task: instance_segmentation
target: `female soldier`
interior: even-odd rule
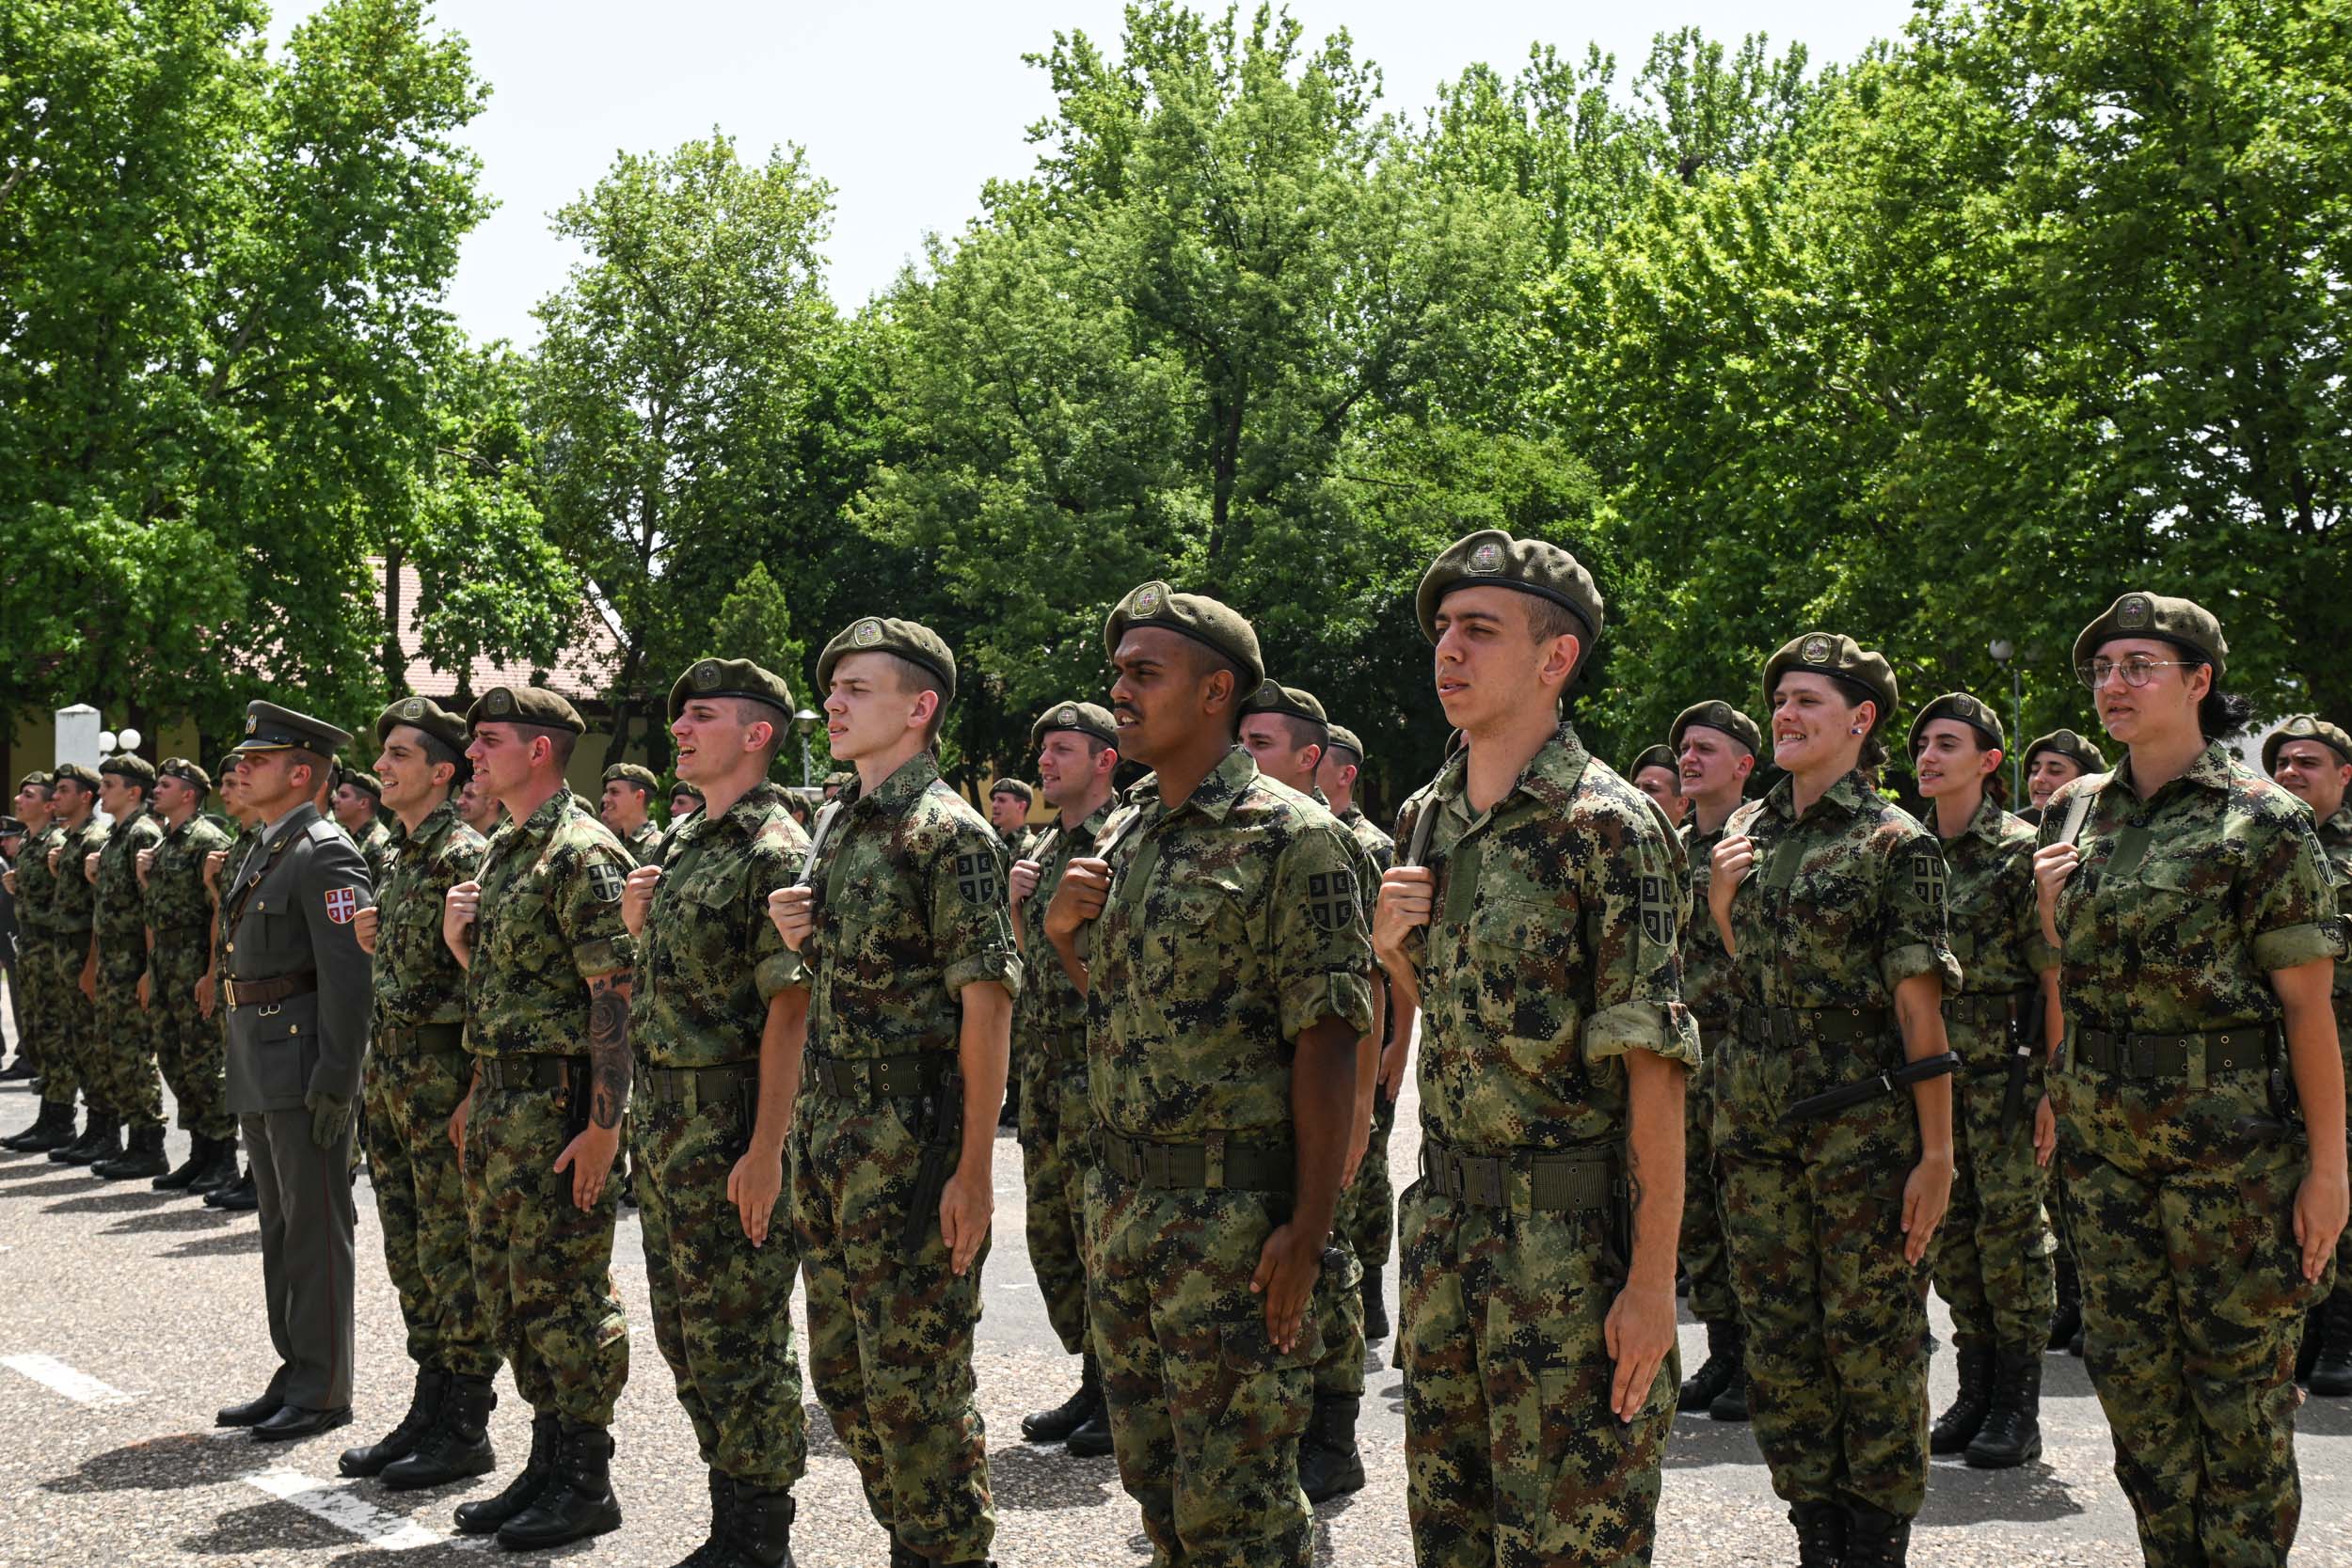
[[[1859,772],[1885,760],[1876,735],[1897,705],[1897,682],[1886,659],[1844,637],[1812,633],[1787,643],[1763,668],[1776,763],[1788,776],[1732,816],[1713,855],[1708,905],[1736,973],[1736,1024],[1720,1065],[1715,1133],[1736,1291],[1747,1323],[1749,1399],[1757,1437],[1798,1532],[1800,1564],[1871,1568],[1901,1564],[1927,1476],[1926,1321],[1919,1268],[1947,1206],[1953,1172],[1948,1052],[1939,1003],[1962,979],[1946,937],[1945,860],[1916,820],[1865,788]]]
[[[1951,946],[1965,975],[1966,994],[1945,1000],[1950,1043],[1963,1061],[1954,1084],[1955,1177],[1949,1211],[1936,1239],[1932,1278],[1953,1314],[1960,1383],[1958,1397],[1931,1431],[1931,1453],[1962,1453],[1976,1467],[2014,1467],[2042,1453],[2038,1416],[2041,1370],[2054,1303],[2053,1241],[2043,1216],[2045,1152],[2035,1146],[2048,1007],[2055,1003],[2055,953],[2041,934],[2032,876],[2033,830],[2003,809],[2003,730],[1992,708],[1971,695],[1953,692],[1925,705],[1909,733],[1914,769],[1947,862]]]
[[[2073,1238],[2082,1274],[2090,1377],[2112,1428],[2118,1478],[2134,1507],[2149,1564],[2282,1565],[2296,1534],[2301,1502],[2292,1442],[2297,1331],[2346,1214],[2344,1075],[2328,993],[2339,938],[2330,886],[2308,812],[2288,794],[2241,765],[2218,739],[2243,723],[2249,705],[2218,689],[2228,651],[2217,618],[2187,599],[2128,593],[2081,633],[2074,656],[2107,732],[2129,751],[2116,773],[2064,787],[2047,808],[2034,865],[2043,933],[2060,951],[2067,1048],[2051,1090],[2060,1122]]]
[[[2086,774],[2106,771],[2106,765],[2103,753],[2086,738],[2071,729],[2059,729],[2036,739],[2028,747],[2024,760],[2026,790],[2030,804],[2018,814],[2029,824],[2038,825],[2049,799],[2063,784]]]

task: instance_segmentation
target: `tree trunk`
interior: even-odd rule
[[[381,654],[381,664],[388,692],[396,698],[405,691],[405,657],[400,581],[404,554],[398,543],[388,545],[383,567],[385,632]]]

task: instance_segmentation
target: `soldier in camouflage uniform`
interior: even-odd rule
[[[328,794],[331,819],[343,829],[366,863],[373,886],[382,886],[392,836],[382,816],[383,785],[378,779],[364,770],[339,765]]]
[[[688,783],[681,781],[673,785],[670,797],[670,831],[675,832],[692,815],[702,809],[703,798],[699,789]]]
[[[233,867],[242,864],[262,822],[250,808],[239,767],[240,757],[233,750],[222,758],[214,774],[220,805],[233,832],[227,849],[211,851],[204,859],[203,882],[211,906],[210,939],[212,962],[197,987],[199,1010],[220,1033],[225,1060],[229,1010],[221,1003],[219,980],[230,911],[223,896],[224,884],[233,879]],[[248,1167],[242,1172],[236,1167],[233,1148],[225,1164],[226,1175],[217,1170],[190,1184],[189,1192],[201,1196],[204,1206],[240,1212],[256,1211],[260,1199]]]
[[[609,1269],[617,1200],[610,1174],[632,1083],[627,1031],[634,949],[619,908],[632,859],[563,779],[584,723],[568,701],[538,688],[487,689],[469,710],[468,760],[514,819],[491,840],[475,879],[453,884],[444,901],[443,936],[467,971],[465,1044],[476,1058],[473,1091],[452,1123],[461,1133],[474,1276],[489,1336],[533,1411],[532,1451],[521,1473],[499,1495],[455,1510],[460,1531],[496,1534],[510,1548],[545,1548],[618,1528],[622,1514],[610,1484],[612,1413],[628,1370],[628,1325]]]
[[[1678,1252],[1692,1313],[1706,1325],[1708,1354],[1679,1390],[1680,1406],[1718,1420],[1745,1421],[1750,1417],[1744,1364],[1745,1338],[1725,1240],[1713,1124],[1722,1052],[1729,1038],[1737,993],[1730,960],[1711,919],[1706,916],[1713,850],[1742,800],[1761,745],[1761,732],[1753,719],[1724,701],[1709,700],[1686,708],[1670,727],[1668,748],[1676,759],[1678,793],[1691,805],[1691,816],[1679,831],[1693,907],[1699,917],[1684,922],[1680,942],[1684,1000],[1699,1031],[1704,1059],[1691,1076],[1685,1116],[1685,1190]]]
[[[982,1421],[974,1398],[972,1350],[993,1203],[992,1148],[1008,1069],[1011,1012],[1024,971],[1009,929],[1003,847],[985,820],[940,779],[932,750],[957,679],[954,657],[935,633],[911,621],[865,617],[831,640],[818,660],[834,757],[856,764],[852,781],[818,820],[806,880],[771,895],[771,917],[803,966],[813,999],[791,1160],[809,1323],[811,1377],[843,1443],[859,1468],[871,1513],[891,1532],[893,1563],[983,1563],[994,1530]]]
[[[1953,1177],[1948,1046],[1940,1005],[1963,981],[1947,939],[1946,864],[1934,839],[1914,818],[1867,788],[1860,773],[1883,762],[1877,736],[1899,704],[1897,682],[1887,661],[1846,638],[1818,632],[1791,640],[1763,668],[1776,762],[1789,776],[1734,814],[1711,856],[1709,911],[1735,966],[1737,1016],[1719,1068],[1715,1132],[1730,1254],[1748,1335],[1745,1357],[1756,1433],[1797,1530],[1800,1564],[1871,1568],[1902,1563],[1926,1481],[1927,1370],[1923,1265]]]
[[[159,842],[161,831],[147,808],[155,771],[146,759],[124,753],[101,764],[101,806],[114,821],[94,857],[91,956],[85,971],[93,985],[94,1022],[88,1083],[95,1100],[122,1120],[129,1132],[128,1150],[109,1150],[91,1163],[92,1173],[109,1179],[151,1178],[167,1171],[161,1117],[161,1085],[155,1069],[143,983],[147,968],[147,936],[143,900],[136,876],[136,854]]]
[[[155,1060],[178,1107],[178,1121],[192,1140],[188,1161],[152,1181],[155,1190],[181,1191],[234,1179],[237,1123],[225,1108],[224,1039],[218,1022],[205,1014],[198,988],[210,964],[212,907],[202,874],[208,855],[230,845],[230,832],[200,810],[211,788],[211,776],[197,763],[174,756],[160,764],[153,794],[163,832],[157,844],[141,852],[137,867],[151,945],[148,954],[148,1014]]]
[[[2058,949],[2067,1037],[2050,1092],[2060,1125],[2072,1234],[2082,1274],[2089,1372],[2113,1432],[2118,1477],[2136,1512],[2144,1557],[2152,1566],[2284,1564],[2297,1529],[2301,1497],[2293,1448],[2295,1356],[2304,1314],[2319,1293],[2347,1212],[2344,1070],[2328,993],[2344,944],[2328,869],[2307,808],[2236,761],[2218,737],[2242,724],[2250,705],[2218,689],[2228,653],[2218,621],[2192,601],[2135,592],[2123,594],[2078,638],[2074,656],[2108,733],[2129,750],[2117,770],[2063,787],[2046,809],[2034,867],[2045,937]]]
[[[1030,739],[1046,800],[1058,816],[1010,872],[1009,892],[1015,934],[1024,953],[1025,983],[1015,1017],[1015,1062],[1022,1080],[1018,1135],[1023,1156],[1027,1248],[1051,1323],[1068,1354],[1083,1356],[1080,1388],[1062,1405],[1024,1418],[1022,1431],[1033,1442],[1063,1442],[1074,1457],[1101,1457],[1113,1451],[1108,1415],[1101,1391],[1100,1364],[1089,1341],[1084,1227],[1085,1181],[1093,1162],[1093,1121],[1088,1084],[1085,998],[1063,969],[1044,937],[1044,914],[1071,860],[1093,854],[1119,798],[1112,780],[1120,761],[1116,721],[1097,704],[1068,702],[1048,709],[1034,724]]]
[[[1679,832],[1688,815],[1689,803],[1681,792],[1678,760],[1672,745],[1661,744],[1647,747],[1636,756],[1632,766],[1623,776],[1655,802],[1669,823]]]
[[[1347,1149],[1357,1139],[1356,1054],[1373,1022],[1368,947],[1352,839],[1312,800],[1262,778],[1250,754],[1232,746],[1244,701],[1264,679],[1255,630],[1227,606],[1153,581],[1132,590],[1109,613],[1104,637],[1116,673],[1109,696],[1128,757],[1154,768],[1106,828],[1097,854],[1069,861],[1046,914],[1045,930],[1065,971],[1089,998],[1089,1080],[1102,1152],[1088,1186],[1089,1309],[1123,1485],[1137,1503],[1158,1563],[1287,1564],[1306,1561],[1311,1516],[1297,1471],[1327,1323],[1357,1303],[1358,1270],[1331,1232]]]
[[[2335,881],[2339,923],[2352,911],[2352,807],[2346,804],[2347,790],[2352,790],[2352,733],[2308,713],[2291,717],[2265,740],[2262,753],[2265,772],[2312,810],[2320,844]],[[2309,1315],[2297,1361],[2297,1375],[2314,1394],[2329,1397],[2352,1396],[2352,1227],[2339,1242],[2334,1290]],[[2335,968],[2331,1001],[2348,1072],[2352,1072],[2352,962],[2339,962]]]
[[[2030,825],[2038,826],[2051,796],[2064,784],[2090,773],[2106,771],[2106,762],[2098,748],[2072,729],[2061,729],[2040,737],[2030,744],[2024,759],[2029,805],[2018,815]]]
[[[1427,1568],[1647,1564],[1676,1387],[1675,1239],[1681,1205],[1683,1086],[1700,1042],[1678,996],[1677,930],[1685,904],[1677,847],[1663,816],[1630,784],[1587,752],[1559,707],[1603,621],[1603,601],[1590,576],[1564,548],[1482,530],[1441,551],[1421,581],[1416,605],[1446,717],[1470,739],[1399,816],[1401,862],[1384,876],[1373,937],[1399,1004],[1421,1010],[1422,1177],[1406,1191],[1400,1214],[1407,1490],[1416,1561]]]
[[[1011,860],[1026,858],[1033,847],[1036,836],[1026,823],[1035,800],[1030,786],[1019,779],[999,778],[992,786],[988,799],[988,814],[991,826],[997,833]]]
[[[1966,992],[1945,1002],[1948,1038],[1963,1061],[1953,1080],[1955,1174],[1950,1204],[1931,1258],[1934,1283],[1952,1311],[1960,1386],[1957,1399],[1931,1429],[1931,1453],[1963,1453],[1979,1468],[2014,1468],[2042,1452],[2038,1418],[2042,1356],[2055,1303],[2054,1239],[2045,1218],[2047,1154],[2036,1135],[2050,1009],[2055,1006],[2056,953],[2041,935],[2032,879],[2033,829],[2002,809],[2004,730],[1991,706],[1965,693],[1950,693],[1926,704],[1911,726],[1910,750],[1920,792],[1933,805],[1929,824],[1941,842],[1946,861],[1950,944],[1966,978]]]
[[[686,1561],[694,1568],[773,1568],[788,1560],[794,1486],[806,1468],[803,1386],[788,1305],[798,1259],[789,1211],[777,1212],[809,994],[767,911],[769,893],[802,875],[809,843],[767,774],[796,707],[786,681],[749,660],[701,659],[675,681],[667,702],[678,768],[702,785],[707,808],[673,832],[662,860],[630,873],[622,915],[638,942],[638,986],[630,1035],[637,1066],[631,1137],[640,1173],[644,1246],[656,1341],[673,1374],[709,1478],[713,1521],[707,1544]]]
[[[50,906],[54,893],[50,856],[64,838],[52,804],[53,775],[35,770],[23,778],[14,800],[18,814],[27,823],[28,832],[7,874],[8,885],[16,899],[21,940],[19,975],[23,988],[21,1051],[29,1053],[41,1070],[40,1111],[32,1123],[0,1142],[0,1147],[23,1152],[47,1152],[74,1140],[73,1102],[80,1082],[64,1042],[64,1000],[58,991],[57,934],[51,924]]]
[[[624,763],[612,765],[604,770],[598,814],[621,841],[640,867],[660,862],[665,838],[660,829],[650,817],[649,805],[660,783],[651,770],[640,765]]]
[[[82,1136],[48,1151],[51,1161],[82,1165],[119,1152],[120,1111],[103,1101],[103,1068],[99,1058],[92,961],[95,888],[84,870],[87,860],[103,844],[108,829],[95,817],[100,786],[97,771],[80,764],[63,764],[55,770],[53,788],[55,839],[47,860],[54,993],[60,999],[59,1054],[67,1069],[62,1076],[67,1105],[78,1085],[87,1112]],[[44,1100],[56,1097],[45,1080]]]
[[[465,973],[441,935],[444,901],[450,889],[477,876],[486,846],[457,816],[452,794],[468,773],[466,723],[427,698],[408,697],[387,706],[375,723],[382,800],[396,816],[373,907],[358,914],[355,935],[373,958],[369,1052],[362,1086],[366,1138],[387,1267],[399,1299],[408,1356],[417,1368],[409,1410],[383,1438],[341,1455],[342,1475],[378,1478],[391,1490],[424,1490],[487,1473],[496,1460],[485,1431],[501,1358],[488,1333],[473,1274],[462,1164],[449,1137],[449,1122],[470,1090],[474,1068],[463,1043]]]

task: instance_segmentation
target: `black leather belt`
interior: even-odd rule
[[[1743,1005],[1735,1009],[1736,1032],[1741,1043],[1788,1049],[1817,1042],[1848,1042],[1883,1037],[1895,1032],[1891,1013],[1884,1007],[1801,1008],[1782,1006],[1761,1006]]]
[[[589,1064],[586,1056],[535,1054],[505,1057],[485,1056],[479,1060],[483,1085],[491,1089],[502,1091],[532,1089],[566,1090],[577,1077],[585,1079]]]
[[[639,1090],[655,1103],[700,1106],[733,1102],[756,1091],[760,1072],[755,1060],[702,1067],[657,1067],[642,1069],[636,1081]]]
[[[1200,1142],[1170,1143],[1132,1139],[1105,1128],[1097,1130],[1096,1140],[1101,1164],[1125,1180],[1145,1187],[1289,1193],[1295,1187],[1295,1156],[1290,1147],[1231,1143],[1221,1136]]]
[[[2201,1053],[2206,1073],[2267,1069],[2272,1054],[2276,1025],[2252,1023],[2218,1030],[2165,1034],[2115,1032],[2080,1026],[2074,1031],[2072,1045],[2074,1060],[2125,1077],[2139,1079],[2180,1078],[2187,1076],[2193,1053]]]
[[[804,1082],[833,1096],[866,1102],[900,1099],[917,1099],[936,1094],[944,1082],[958,1069],[958,1057],[946,1052],[905,1053],[868,1059],[851,1059],[814,1053],[805,1058]]]
[[[411,1048],[415,1054],[442,1055],[458,1053],[463,1050],[464,1035],[463,1025],[455,1023],[427,1023],[413,1025],[388,1025],[381,1030],[379,1037],[387,1048],[396,1046]]]
[[[246,979],[230,977],[222,982],[224,1004],[230,1008],[273,1005],[317,990],[318,975],[314,970],[284,975]]]
[[[1513,1208],[1511,1176],[1524,1170],[1529,1180],[1530,1208],[1542,1212],[1571,1212],[1607,1209],[1619,1197],[1623,1187],[1618,1151],[1609,1148],[1553,1150],[1517,1149],[1502,1155],[1470,1154],[1425,1136],[1421,1147],[1421,1173],[1429,1192],[1478,1207]]]

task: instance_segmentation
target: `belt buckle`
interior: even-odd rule
[[[2125,1037],[2125,1048],[2120,1054],[2120,1062],[2123,1074],[2136,1080],[2150,1080],[2156,1076],[2156,1043],[2152,1037],[2134,1035]]]
[[[1473,1161],[1465,1158],[1461,1168],[1463,1198],[1477,1207],[1503,1208],[1505,1199],[1501,1159],[1488,1157]]]
[[[237,1007],[236,993],[236,984],[232,977],[224,977],[222,983],[223,995],[227,1008],[233,1010]]]

